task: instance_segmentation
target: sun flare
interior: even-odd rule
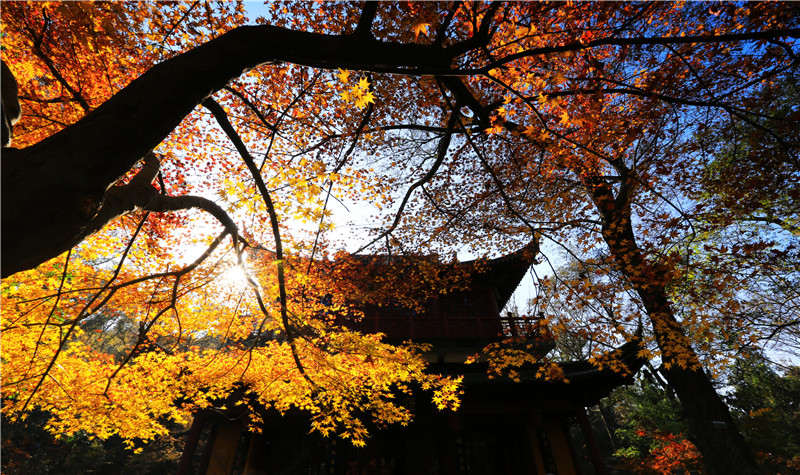
[[[243,265],[234,264],[229,267],[220,274],[218,282],[221,286],[235,290],[244,290],[249,286],[248,275]]]

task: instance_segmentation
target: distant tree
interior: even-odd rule
[[[608,398],[601,403],[613,418],[613,442],[615,463],[627,470],[639,473],[671,473],[700,470],[701,458],[695,446],[687,439],[688,427],[681,413],[680,405],[654,378],[659,377],[644,369],[644,374],[636,380],[635,384],[615,390]]]
[[[763,358],[753,357],[737,361],[730,374],[728,383],[733,389],[727,399],[742,430],[744,435],[754,449],[760,462],[772,473],[789,473],[800,472],[800,367],[795,366],[788,368],[782,376],[771,368]]]
[[[792,69],[761,86],[749,102],[755,113],[750,120],[739,120],[734,116],[700,128],[691,148],[699,153],[697,182],[686,188],[686,195],[698,204],[691,238],[679,249],[681,277],[672,282],[671,297],[680,307],[683,320],[687,322],[715,321],[715,326],[705,327],[691,322],[699,351],[709,359],[721,357],[737,358],[742,354],[767,354],[760,349],[772,348],[800,357],[800,230],[800,114],[800,90],[797,69]]]
[[[794,234],[800,234],[800,121],[800,78],[797,70],[792,69],[769,82],[761,85],[756,95],[750,99],[750,106],[756,113],[749,121],[737,120],[733,117],[719,123],[714,127],[703,127],[698,131],[696,144],[705,158],[699,182],[701,186],[693,197],[705,203],[703,216],[716,226],[723,225],[755,223],[777,227]]]
[[[51,415],[41,411],[33,411],[25,420],[11,421],[4,416],[2,420],[2,465],[3,473],[9,475],[58,475],[87,474],[116,475],[122,473],[133,475],[159,475],[175,472],[182,442],[176,430],[173,434],[161,437],[149,444],[139,444],[141,451],[130,451],[122,439],[117,436],[102,440],[85,431],[56,438],[44,428]]]

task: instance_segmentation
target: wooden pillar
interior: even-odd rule
[[[441,473],[448,475],[455,475],[459,473],[459,462],[457,440],[458,434],[460,430],[460,420],[458,414],[449,414],[447,418],[446,430],[440,432],[444,439],[440,441],[441,452],[439,458],[441,466]]]
[[[560,425],[562,429],[567,447],[570,455],[570,459],[572,462],[574,470],[577,475],[581,475],[581,471],[576,452],[572,439],[570,437],[570,430],[567,417],[563,417],[560,421]]]
[[[565,433],[563,429],[563,425],[561,419],[552,419],[547,422],[547,432],[557,469],[559,475],[578,475],[570,446]]]
[[[213,441],[215,440],[218,429],[218,424],[213,421],[209,423],[211,427],[209,435],[205,445],[199,467],[196,473],[199,474],[203,474],[207,471],[209,464],[211,458],[213,453]],[[194,473],[191,475],[195,475]]]
[[[595,438],[584,407],[577,408],[577,418],[588,447],[590,452],[590,456],[597,475],[606,475],[607,472]]]
[[[242,429],[242,425],[241,421],[229,421],[225,420],[220,422],[217,426],[216,436],[214,438],[207,470],[205,475],[230,475],[234,463]]]
[[[485,322],[491,327],[488,329],[481,328],[481,336],[487,336],[491,338],[499,336],[505,336],[501,314],[502,308],[499,308],[497,300],[499,293],[495,285],[487,289],[486,301],[489,303],[488,314],[493,320]],[[493,335],[490,333],[495,333],[496,331],[498,335]],[[486,330],[486,334],[482,332]]]
[[[248,446],[244,471],[244,475],[267,475],[269,472],[269,458],[267,440],[262,434],[256,433],[252,433]]]
[[[408,436],[406,448],[404,464],[406,468],[406,473],[412,474],[423,473],[433,473],[431,468],[435,466],[438,472],[438,458],[439,454],[437,446],[437,439],[439,434],[435,432],[435,427],[430,421],[430,416],[426,414],[418,414],[417,418],[409,427],[407,432]]]
[[[526,430],[528,437],[528,443],[532,455],[533,463],[529,465],[532,467],[531,471],[531,475],[545,475],[546,471],[545,472],[544,460],[541,451],[541,443],[537,434],[539,426],[541,422],[539,417],[531,415],[528,419],[528,423],[526,425]]]

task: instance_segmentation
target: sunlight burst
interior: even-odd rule
[[[229,267],[220,274],[218,280],[219,285],[234,290],[245,290],[249,285],[247,273],[243,266],[234,264]]]

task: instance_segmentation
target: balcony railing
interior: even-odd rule
[[[542,336],[546,329],[538,318],[519,317],[513,316],[502,317],[495,315],[478,315],[466,314],[422,315],[400,314],[390,311],[383,312],[375,311],[368,312],[363,321],[351,326],[362,331],[385,333],[389,339],[482,339],[489,340],[508,337],[523,337],[528,338]]]

